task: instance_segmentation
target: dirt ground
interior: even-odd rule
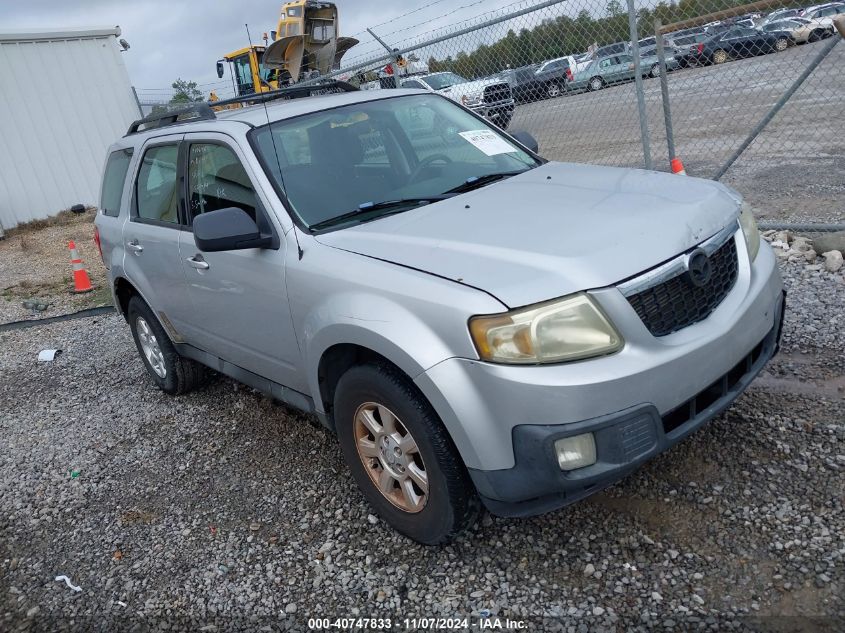
[[[81,214],[63,213],[49,220],[30,223],[7,232],[5,239],[0,241],[0,323],[61,315],[87,308],[111,304],[111,298],[106,278],[106,272],[93,239],[94,211]],[[94,291],[82,294],[73,293],[73,277],[68,244],[71,240],[75,241],[77,250],[91,279]],[[47,305],[47,310],[39,311],[24,307],[23,302],[33,300]]]

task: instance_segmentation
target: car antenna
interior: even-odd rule
[[[286,191],[283,178],[282,169],[269,115],[266,100],[261,100],[265,112],[265,116],[267,120],[268,128],[269,133],[273,147],[279,173],[279,177],[281,184],[282,190]],[[304,252],[299,242],[299,241],[295,222],[292,228],[297,246],[298,255],[298,259],[302,260]],[[248,26],[246,23],[245,27],[250,48],[253,49],[253,46]]]

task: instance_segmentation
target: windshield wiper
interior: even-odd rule
[[[345,213],[311,225],[311,229],[319,230],[374,211],[384,210],[389,212],[380,214],[375,217],[383,217],[390,214],[404,211],[414,207],[445,199],[452,196],[445,194],[441,194],[432,196],[417,198],[407,198],[388,200],[377,202],[367,202],[360,204],[357,208]]]
[[[453,194],[469,192],[493,182],[521,173],[526,170],[519,170],[517,171],[493,173],[480,176],[474,176],[467,179],[464,183],[446,191],[444,194]]]

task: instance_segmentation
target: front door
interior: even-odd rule
[[[255,186],[239,148],[228,141],[229,137],[221,134],[188,134],[185,141],[187,158],[185,191],[188,224],[180,242],[181,263],[195,315],[187,335],[195,346],[238,366],[296,390],[306,391],[306,382],[298,370],[301,357],[292,325],[286,291],[285,270],[286,243],[276,220],[264,209],[269,209],[269,202]],[[196,246],[191,229],[192,219],[200,214],[228,207],[239,207],[261,223],[267,223],[280,237],[280,249],[251,249],[223,252],[203,253]]]

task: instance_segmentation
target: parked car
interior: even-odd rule
[[[469,108],[498,125],[503,129],[507,129],[512,118],[515,104],[509,84],[505,81],[493,78],[471,81],[452,72],[439,72],[413,76],[400,82],[400,86],[406,88],[418,88],[440,93]]]
[[[524,103],[536,99],[534,88],[534,73],[537,68],[537,64],[520,67],[515,69],[507,69],[493,76],[493,78],[505,81],[510,85],[513,97],[516,103]]]
[[[682,65],[687,65],[691,63],[706,64],[720,64],[733,59],[775,52],[785,50],[791,42],[787,34],[781,33],[774,34],[741,27],[735,27],[692,46],[682,56],[683,60]]]
[[[444,544],[474,523],[481,505],[502,516],[529,516],[570,504],[613,483],[717,417],[743,392],[777,350],[785,299],[774,254],[758,233],[752,213],[735,191],[717,182],[663,173],[546,161],[535,154],[536,142],[524,133],[515,138],[441,94],[424,91],[350,91],[350,85],[326,83],[282,90],[263,105],[214,112],[204,103],[142,119],[109,149],[95,229],[116,307],[127,321],[147,376],[135,378],[171,394],[185,393],[200,384],[206,366],[315,416],[338,440],[340,450],[363,496],[388,525],[423,544]],[[296,450],[309,451],[301,417],[289,416],[285,432],[297,437]],[[219,410],[213,414],[237,423],[237,413]]]
[[[632,56],[627,54],[618,54],[596,59],[575,75],[569,86],[570,90],[588,90],[592,91],[599,90],[611,84],[632,80],[635,75],[634,65]]]
[[[572,68],[577,65],[573,57],[569,56],[549,60],[538,64],[530,75],[526,74],[520,88],[524,100],[532,100],[558,97],[565,93],[567,82],[571,80],[573,73]]]
[[[815,42],[834,35],[834,27],[826,25],[818,20],[810,20],[798,17],[792,17],[792,18],[774,21],[767,24],[762,27],[763,32],[783,32],[788,33],[793,42],[800,44],[811,42]]]
[[[822,5],[808,9],[801,13],[800,17],[816,21],[835,29],[833,21],[838,15],[845,14],[845,3],[829,3],[831,4]]]
[[[654,45],[640,48],[640,63],[643,76],[657,77],[660,73],[660,67],[656,44]],[[681,67],[676,58],[678,51],[673,42],[670,40],[664,43],[664,54],[667,71],[672,71]]]
[[[762,19],[758,24],[758,28],[762,27],[772,22],[800,15],[803,9],[799,8],[782,8],[771,12]]]
[[[592,60],[597,60],[621,53],[626,54],[630,53],[631,49],[631,42],[618,42],[602,46],[596,49],[592,56]]]

